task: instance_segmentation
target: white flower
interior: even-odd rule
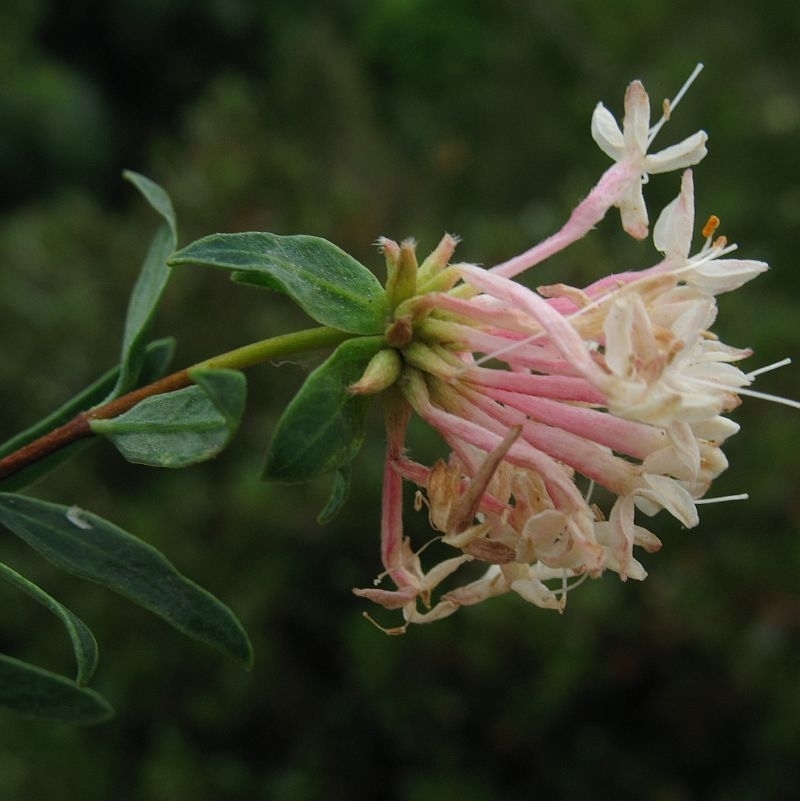
[[[641,82],[633,81],[627,88],[624,104],[625,110],[622,131],[611,113],[600,103],[596,106],[592,119],[591,129],[594,140],[603,151],[618,163],[626,163],[635,169],[641,180],[630,182],[615,204],[620,210],[623,228],[635,238],[642,239],[648,234],[648,218],[642,190],[642,182],[646,180],[648,175],[679,169],[698,163],[706,154],[707,134],[701,130],[679,143],[653,154],[646,153],[661,123],[651,128],[649,98]]]
[[[717,225],[707,226],[710,230],[703,248],[694,256],[689,256],[694,225],[694,205],[693,178],[691,170],[686,170],[683,175],[680,194],[664,208],[654,227],[653,240],[657,249],[666,256],[666,264],[670,270],[679,271],[681,279],[693,287],[715,295],[737,289],[769,268],[764,261],[719,258],[736,249],[736,244],[729,245],[724,237],[712,238]]]
[[[443,602],[449,602],[457,607],[473,605],[489,598],[504,594],[510,591],[517,593],[525,600],[541,608],[563,611],[566,601],[566,591],[553,590],[543,582],[547,580],[562,579],[565,575],[564,570],[549,567],[538,562],[533,564],[515,563],[490,566],[481,578],[446,594]]]

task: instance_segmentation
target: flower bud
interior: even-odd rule
[[[349,387],[349,393],[354,394],[365,395],[378,393],[386,389],[395,383],[400,375],[402,367],[402,361],[398,353],[394,349],[388,348],[378,352],[369,362],[361,378]]]

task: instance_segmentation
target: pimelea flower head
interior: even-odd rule
[[[610,569],[623,578],[644,579],[646,572],[634,555],[634,546],[656,552],[662,543],[635,518],[666,510],[686,527],[698,525],[697,503],[728,464],[720,447],[739,427],[723,415],[737,407],[750,379],[734,365],[751,352],[722,344],[710,330],[717,316],[716,294],[736,289],[767,268],[763,262],[722,258],[733,249],[716,231],[714,219],[704,228],[705,244],[695,256],[690,255],[695,206],[691,170],[684,171],[679,196],[663,210],[654,228],[654,244],[665,257],[652,268],[609,275],[582,289],[561,284],[532,290],[511,279],[584,235],[614,206],[620,208],[624,230],[641,239],[649,228],[641,187],[648,174],[688,167],[704,157],[706,136],[702,131],[652,156],[647,147],[687,87],[665,109],[663,120],[649,128],[649,100],[640,82],[628,86],[622,131],[602,104],[594,112],[591,131],[599,146],[616,161],[558,232],[519,256],[487,270],[472,264],[450,263],[457,241],[448,234],[420,266],[412,242],[378,241],[388,265],[387,295],[394,315],[385,335],[393,356],[378,355],[354,391],[388,387],[386,409],[388,440],[384,474],[381,555],[385,571],[373,587],[354,591],[390,609],[401,609],[405,626],[441,619],[461,607],[510,591],[543,608],[563,610],[570,587]],[[425,571],[422,552],[403,535],[402,482],[418,485],[417,508],[427,507],[431,525],[455,554]],[[452,453],[427,467],[405,453],[405,431],[412,412],[439,431]],[[452,585],[467,562],[486,563],[484,575],[435,595],[443,580]],[[605,510],[590,501],[592,485],[602,486],[615,500]]]

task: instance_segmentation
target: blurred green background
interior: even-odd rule
[[[146,173],[167,188],[176,203],[182,243],[220,229],[316,234],[331,239],[382,274],[374,238],[415,236],[426,252],[445,230],[462,235],[461,258],[488,264],[513,255],[554,230],[609,163],[589,138],[589,116],[600,99],[619,115],[626,82],[641,77],[655,102],[675,92],[699,59],[707,68],[658,141],[663,147],[702,127],[710,133],[710,154],[695,172],[698,218],[715,213],[744,256],[769,260],[772,271],[722,303],[718,331],[727,342],[756,348],[753,367],[800,353],[799,276],[792,245],[800,215],[800,9],[784,0],[739,1],[357,0],[113,0],[5,0],[0,18],[0,439],[37,420],[116,361],[126,300],[156,220],[119,174],[126,167]],[[116,720],[87,730],[41,724],[0,710],[0,799],[148,801],[307,800],[459,801],[584,798],[599,791],[619,799],[795,799],[800,741],[800,415],[787,408],[749,399],[733,416],[744,428],[726,449],[732,463],[715,493],[750,492],[747,503],[704,507],[701,526],[687,533],[669,518],[654,521],[666,547],[645,561],[651,576],[642,584],[607,578],[583,586],[562,617],[504,597],[399,638],[386,638],[360,617],[365,605],[349,593],[378,573],[379,478],[382,438],[378,416],[355,467],[355,487],[343,516],[323,528],[314,521],[326,498],[327,481],[289,488],[261,485],[256,476],[277,414],[314,363],[314,359],[251,370],[248,414],[237,441],[216,462],[177,473],[131,468],[103,444],[36,488],[38,496],[94,510],[160,547],[180,569],[232,605],[253,637],[257,664],[249,675],[126,602],[50,569],[10,536],[0,539],[0,558],[43,585],[93,626],[102,650],[95,685],[117,708]],[[223,274],[184,269],[173,278],[155,332],[178,337],[177,366],[308,322],[280,297],[230,284]],[[0,586],[0,650],[62,672],[71,672],[69,646],[55,619],[8,587]],[[607,271],[654,263],[653,246],[626,241],[613,214],[594,235],[540,269],[535,283],[589,281]],[[797,366],[763,377],[760,389],[799,398]],[[678,176],[654,176],[648,194],[652,215],[678,191]],[[409,530],[423,537],[428,521],[410,512]]]

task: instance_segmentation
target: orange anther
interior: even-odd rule
[[[720,224],[719,218],[715,215],[711,215],[702,230],[703,237],[707,238],[713,235],[714,232],[716,231]]]

